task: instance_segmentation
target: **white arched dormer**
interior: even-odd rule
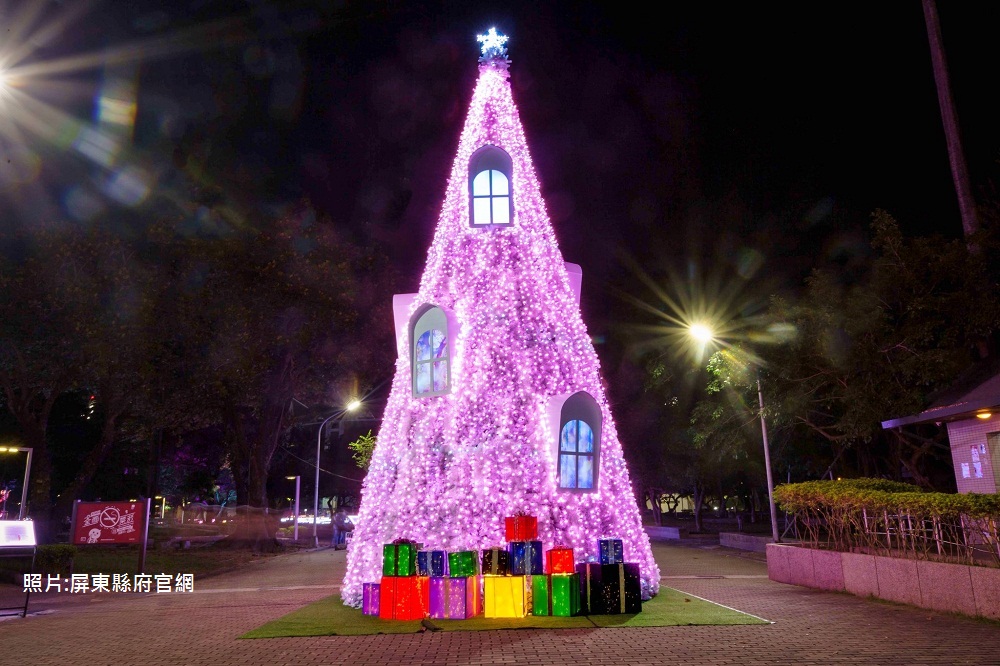
[[[580,391],[566,396],[558,396],[551,399],[549,405],[549,420],[555,440],[553,444],[555,464],[555,483],[559,490],[569,492],[594,492],[598,490],[602,428],[602,412],[596,400],[588,392]]]
[[[452,350],[451,332],[454,328],[449,321],[449,317],[442,308],[432,305],[425,305],[417,310],[411,320],[410,331],[410,354],[413,397],[431,397],[449,393],[452,385],[451,368]]]
[[[508,226],[513,223],[513,194],[511,185],[512,161],[509,155],[501,149],[492,145],[486,145],[475,151],[469,159],[469,178],[470,226],[477,228]]]

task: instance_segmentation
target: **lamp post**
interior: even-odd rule
[[[162,520],[165,520],[165,496],[155,496],[153,499],[160,500],[160,516],[158,517]]]
[[[24,520],[27,515],[27,503],[30,472],[32,462],[33,448],[29,447],[0,447],[0,453],[7,452],[13,453],[16,452],[27,452],[25,471],[23,482],[21,501],[19,511],[19,520]]]
[[[285,478],[289,480],[294,479],[295,483],[294,517],[294,521],[293,540],[297,542],[298,540],[299,523],[300,503],[300,484],[301,478],[300,474],[295,476],[286,476]]]
[[[761,426],[764,455],[772,538],[775,543],[780,543],[777,522],[776,507],[773,495],[774,486],[770,459],[769,442],[764,413],[764,403],[759,370],[758,366],[754,365],[755,376],[758,392],[758,399],[760,412],[759,416]],[[690,335],[704,345],[714,340],[714,334],[711,329],[703,324],[692,324],[689,328]]]
[[[759,369],[755,367],[756,381],[758,390],[758,394],[763,445],[764,449],[765,466],[772,534],[774,543],[779,543],[780,541],[777,524],[776,508],[773,495],[773,490],[774,486],[770,459],[768,435],[764,415],[764,404]]]
[[[352,400],[345,408],[331,415],[321,422],[318,431],[317,438],[314,501],[313,530],[314,547],[319,547],[318,534],[319,487],[320,462],[321,454],[322,434],[324,426],[330,421],[336,418],[342,418],[350,412],[357,410],[361,406],[361,402],[357,400]]]

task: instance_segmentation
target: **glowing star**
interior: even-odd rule
[[[345,603],[360,607],[364,584],[381,580],[383,544],[410,538],[429,550],[461,551],[505,546],[505,518],[520,512],[537,517],[538,536],[545,548],[572,547],[577,562],[597,560],[599,538],[622,539],[625,561],[639,563],[644,597],[658,592],[660,574],[651,552],[600,374],[599,361],[579,311],[579,267],[568,267],[560,252],[514,102],[503,59],[480,59],[479,72],[418,292],[394,297],[398,352],[395,375],[361,499],[341,593]]]
[[[506,50],[504,46],[508,40],[507,36],[497,33],[495,28],[491,27],[485,35],[477,35],[477,41],[482,42],[481,52],[483,57],[502,57],[506,56]]]

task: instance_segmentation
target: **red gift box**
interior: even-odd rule
[[[427,577],[417,576],[393,577],[383,576],[380,583],[379,617],[383,619],[408,620],[418,620],[427,617],[429,609],[429,582]]]
[[[575,562],[572,548],[558,547],[546,551],[546,565],[545,572],[548,574],[565,573],[575,573]]]
[[[537,540],[538,528],[537,518],[533,516],[521,515],[505,518],[505,532],[507,541],[530,541]]]

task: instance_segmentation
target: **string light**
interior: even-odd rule
[[[364,486],[358,520],[350,546],[341,597],[351,606],[361,605],[363,583],[379,581],[383,544],[407,537],[432,550],[476,550],[504,544],[504,517],[520,511],[536,516],[543,547],[572,546],[579,561],[596,559],[599,537],[622,538],[626,561],[639,563],[644,598],[659,591],[659,574],[641,518],[599,372],[599,362],[580,313],[535,174],[505,69],[483,59],[418,292],[409,315],[430,303],[449,311],[459,324],[447,333],[454,338],[450,372],[450,394],[424,398],[413,398],[408,333],[400,335],[394,381]],[[547,418],[548,401],[583,390],[594,397],[602,413],[599,474],[594,492],[569,492],[558,489],[555,451],[559,435]],[[468,165],[472,152],[485,145],[498,146],[512,157],[513,225],[476,229],[469,225]],[[492,31],[482,40],[485,59],[488,39],[493,53],[506,62],[505,38]]]

